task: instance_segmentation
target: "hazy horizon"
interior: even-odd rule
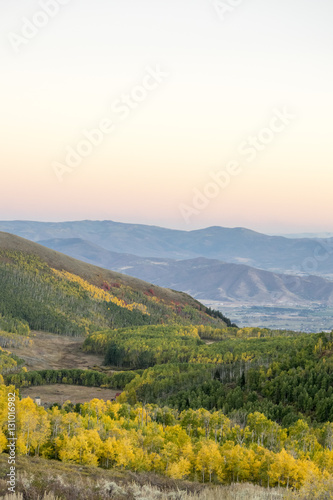
[[[45,223],[60,223],[87,222],[110,222],[118,224],[138,225],[142,225],[180,231],[193,231],[207,229],[213,227],[219,227],[229,229],[244,229],[272,236],[289,236],[307,234],[311,235],[324,234],[333,234],[333,231],[326,230],[300,231],[280,231],[273,232],[270,230],[265,231],[254,227],[241,226],[232,226],[217,224],[209,224],[193,228],[183,227],[179,227],[168,225],[158,224],[147,221],[145,222],[140,222],[110,219],[81,219],[45,220],[27,219],[21,218],[23,219],[0,219],[0,223],[2,222]]]
[[[283,233],[333,231],[331,186],[333,182],[331,135],[333,64],[331,53],[333,34],[331,27],[333,4],[328,0],[315,4],[309,0],[269,3],[260,0],[244,1],[226,13],[219,12],[213,0],[189,0],[164,2],[127,0],[121,3],[110,0],[83,1],[62,0],[51,16],[45,9],[46,0],[4,1],[0,5],[2,76],[0,87],[4,99],[0,125],[2,140],[2,159],[0,219],[60,220],[99,219],[158,225],[187,230],[216,225],[227,227],[247,227],[260,232]],[[86,157],[87,135],[99,145],[89,145]],[[90,132],[102,126],[103,138]],[[78,158],[75,154],[79,149],[83,154]]]

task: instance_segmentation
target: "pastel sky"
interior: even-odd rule
[[[243,226],[269,233],[316,231],[333,231],[333,150],[332,146],[333,88],[333,0],[240,0],[178,0],[0,0],[1,112],[0,117],[1,173],[0,220],[24,219],[48,221],[98,219],[153,224],[176,228],[193,229],[212,225]],[[85,144],[87,132],[111,123],[113,131],[94,137],[98,145]],[[222,185],[212,184],[211,174],[223,176],[229,168],[229,179]],[[68,159],[68,150],[84,152],[73,159],[73,153]],[[274,119],[282,114],[293,118]],[[230,162],[234,165],[231,175]]]

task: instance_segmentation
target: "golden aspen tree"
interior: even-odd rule
[[[294,479],[294,487],[298,489],[302,486],[307,482],[311,481],[317,482],[322,475],[317,465],[313,462],[309,460],[304,460],[302,459],[297,461],[298,468],[297,469],[297,474]]]
[[[76,436],[72,437],[66,435],[62,438],[58,437],[55,439],[55,443],[57,455],[60,460],[66,463],[75,463],[80,464],[79,448]]]
[[[304,454],[308,452],[314,452],[318,447],[318,442],[316,437],[313,432],[313,431],[305,420],[299,419],[294,425],[290,427],[289,432],[289,446],[294,449],[302,451]]]
[[[35,446],[35,453],[39,456],[40,448],[49,441],[50,434],[51,430],[51,426],[48,415],[43,407],[37,407],[38,418],[38,422],[35,431],[35,438],[37,441],[37,446]]]
[[[70,437],[65,436],[62,440],[57,437],[57,443],[59,450],[59,457],[63,462],[76,463],[83,465],[91,465],[98,466],[98,458],[101,454],[102,443],[96,430],[87,430],[89,431],[80,430],[77,435]]]
[[[251,435],[252,442],[256,442],[258,445],[263,446],[269,431],[269,427],[270,421],[263,414],[258,412],[253,413],[248,415],[247,422]]]
[[[202,481],[204,482],[208,474],[209,480],[211,482],[213,474],[219,472],[221,475],[222,458],[217,444],[211,441],[201,441],[199,449],[197,454],[196,463],[196,469],[201,473],[202,477]]]
[[[185,479],[190,474],[191,468],[191,462],[186,458],[182,457],[176,462],[174,462],[170,464],[169,465],[167,473],[168,476],[173,479]]]
[[[151,470],[157,473],[161,473],[160,474],[164,473],[165,469],[165,464],[163,459],[161,455],[157,453],[150,453],[149,455],[151,466]]]
[[[115,438],[110,438],[110,437],[104,441],[102,446],[100,455],[104,460],[106,468],[109,468],[114,463],[116,454],[115,443]]]
[[[271,465],[269,469],[268,474],[271,480],[272,485],[284,486],[288,488],[296,485],[298,478],[298,466],[297,462],[293,456],[288,453],[284,448],[281,452],[275,455],[275,459]]]
[[[6,449],[7,445],[7,439],[5,435],[1,429],[0,430],[0,453],[1,453]]]
[[[59,408],[55,406],[50,410],[49,411],[49,417],[51,425],[51,439],[53,440],[57,437],[61,427],[61,425],[63,418],[63,414],[59,409]]]
[[[225,469],[229,480],[233,482],[237,482],[247,480],[249,479],[251,471],[248,454],[246,449],[239,445],[234,446],[230,446],[230,442],[225,444],[227,445],[222,447],[222,455],[225,460]]]
[[[192,462],[194,458],[194,454],[193,445],[191,442],[187,442],[187,443],[183,445],[180,451],[182,456],[183,457],[187,459],[191,462]]]
[[[76,414],[77,413],[66,413],[63,418],[60,426],[60,430],[63,434],[69,436],[67,437],[71,437],[75,435],[74,434],[77,428],[79,428],[82,422],[82,418],[81,416]]]
[[[178,458],[179,450],[176,444],[172,442],[168,442],[167,444],[166,442],[161,452],[161,456],[164,458],[165,462],[165,470],[168,471],[169,464],[176,460]]]
[[[106,411],[107,407],[107,405],[105,401],[96,398],[86,403],[83,404],[82,411],[83,413],[93,417],[96,417],[98,421]]]
[[[150,471],[152,466],[152,464],[151,459],[147,451],[142,449],[143,448],[137,448],[136,450],[135,448],[134,456],[131,462],[131,467],[135,472],[146,471]]]
[[[132,443],[129,438],[125,437],[115,441],[115,449],[116,453],[115,460],[117,466],[123,469],[128,467],[132,462],[135,458],[135,454],[134,452]]]
[[[255,483],[259,483],[260,479],[260,475],[262,464],[261,457],[257,450],[249,449],[244,452],[246,453],[245,454],[246,460],[249,466],[249,472],[247,477],[245,479]]]
[[[37,407],[31,398],[26,398],[18,402],[17,412],[18,430],[17,448],[19,453],[26,454],[30,454],[34,449],[38,453],[40,446],[47,442],[50,434],[50,424],[47,413],[43,407]]]
[[[333,451],[330,451],[332,450],[326,448],[319,451],[314,454],[313,459],[314,463],[320,467],[321,469],[326,471],[330,474],[333,474]]]
[[[270,478],[268,474],[268,471],[272,462],[273,462],[275,456],[273,452],[263,447],[257,446],[259,447],[255,447],[256,458],[260,461],[260,468],[259,468],[257,480],[260,485],[270,487]]]
[[[230,432],[230,435],[233,441],[237,443],[239,445],[243,445],[249,437],[251,433],[248,426],[244,428],[242,427],[237,424],[233,426]]]
[[[167,427],[165,433],[165,437],[166,441],[170,441],[176,445],[178,449],[182,448],[182,447],[191,442],[190,438],[187,434],[185,430],[179,425],[175,425],[173,426]]]

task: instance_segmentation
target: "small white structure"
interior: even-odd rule
[[[37,404],[39,406],[41,406],[41,398],[39,397],[35,397],[34,401],[36,405]]]

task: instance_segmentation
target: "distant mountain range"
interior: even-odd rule
[[[322,239],[310,238],[288,238],[280,236],[269,236],[248,229],[215,227],[192,231],[173,230],[154,226],[118,223],[111,221],[86,221],[51,223],[20,221],[0,222],[0,231],[9,232],[36,242],[49,240],[75,238],[90,242],[112,252],[132,254],[142,257],[164,258],[181,260],[202,257],[231,263],[242,264],[261,269],[282,273],[295,273],[333,275],[333,238]]]
[[[322,239],[324,239],[333,238],[333,233],[329,232],[324,232],[320,233],[297,233],[291,234],[293,233],[278,235],[288,238],[292,238],[296,239],[303,238]]]
[[[298,305],[305,305],[318,304],[333,305],[333,282],[324,279],[316,276],[301,277],[274,273],[249,267],[245,265],[228,263],[202,257],[191,259],[181,260],[139,257],[134,255],[111,252],[92,243],[78,238],[71,239],[57,239],[41,241],[40,244],[76,258],[121,273],[127,274],[160,286],[183,291],[200,300],[213,300],[221,302],[253,305],[257,304]]]
[[[293,239],[265,235],[241,228],[230,229],[215,227],[189,232],[172,230],[151,226],[124,224],[107,221],[88,221],[55,223],[15,222],[0,222],[0,228],[27,238],[44,246],[88,263],[149,282],[155,285],[185,292],[200,300],[211,300],[226,304],[302,306],[318,305],[333,306],[333,282],[325,278],[325,273],[333,275],[333,257],[330,251],[333,239]],[[324,276],[306,275],[306,267],[301,263],[310,264],[314,262],[318,267],[317,272]],[[299,275],[287,273],[296,268],[300,270]]]

